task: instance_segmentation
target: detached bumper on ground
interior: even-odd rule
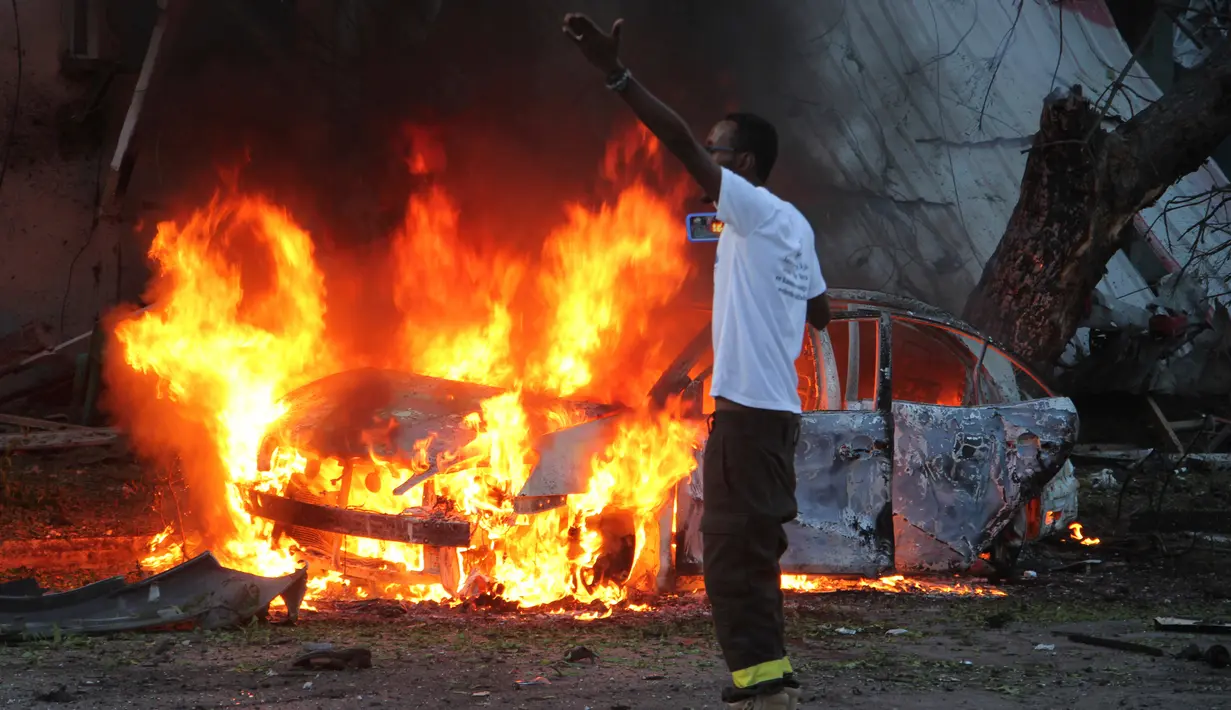
[[[169,570],[133,584],[125,584],[123,577],[115,577],[62,593],[46,594],[29,582],[0,587],[0,640],[16,640],[67,634],[109,633],[157,627],[191,624],[207,629],[235,627],[267,612],[271,602],[279,596],[284,600],[289,620],[296,619],[307,588],[307,568],[303,567],[292,574],[276,578],[262,577],[225,568],[207,552]]]

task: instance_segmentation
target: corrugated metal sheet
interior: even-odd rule
[[[1015,204],[1030,136],[1036,131],[1043,98],[1055,87],[1080,83],[1091,97],[1104,92],[1132,56],[1102,0],[848,0],[765,3],[790,17],[800,33],[792,42],[803,48],[798,72],[785,79],[790,130],[842,200],[845,213],[837,220],[817,211],[834,209],[832,199],[800,204],[816,222],[827,276],[836,286],[855,285],[913,295],[958,313],[999,239]],[[1186,199],[1227,181],[1213,163],[1174,186],[1142,217],[1179,263],[1225,238],[1192,229],[1207,216],[1207,204],[1182,205]],[[1142,277],[1122,252],[1114,258],[1100,290],[1142,306],[1151,296]],[[1157,86],[1135,65],[1111,111],[1125,118],[1161,94]],[[1211,294],[1231,290],[1224,282],[1210,286]]]

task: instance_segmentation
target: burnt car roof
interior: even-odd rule
[[[474,433],[464,427],[464,418],[479,409],[483,401],[507,391],[498,387],[445,379],[407,372],[374,368],[362,368],[336,373],[314,381],[292,391],[282,398],[288,409],[266,431],[258,456],[259,470],[269,470],[274,449],[282,445],[309,452],[322,458],[367,457],[371,452],[387,460],[399,460],[402,456],[412,454],[417,443],[435,435],[431,452],[438,448],[442,451],[459,446]],[[537,396],[525,392],[526,401],[570,409],[585,418],[596,418],[614,409],[611,405]]]

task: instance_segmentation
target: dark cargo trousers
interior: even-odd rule
[[[778,693],[785,687],[797,687],[785,649],[783,605],[779,561],[788,546],[783,524],[796,516],[794,454],[800,431],[800,416],[785,412],[745,409],[716,411],[709,421],[710,432],[703,456],[703,488],[704,510],[702,520],[704,578],[718,640],[734,684],[723,692],[724,701],[732,702],[756,695]]]

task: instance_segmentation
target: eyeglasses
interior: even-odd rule
[[[737,152],[734,148],[721,146],[705,146],[705,150],[712,155],[719,153],[733,153]]]

